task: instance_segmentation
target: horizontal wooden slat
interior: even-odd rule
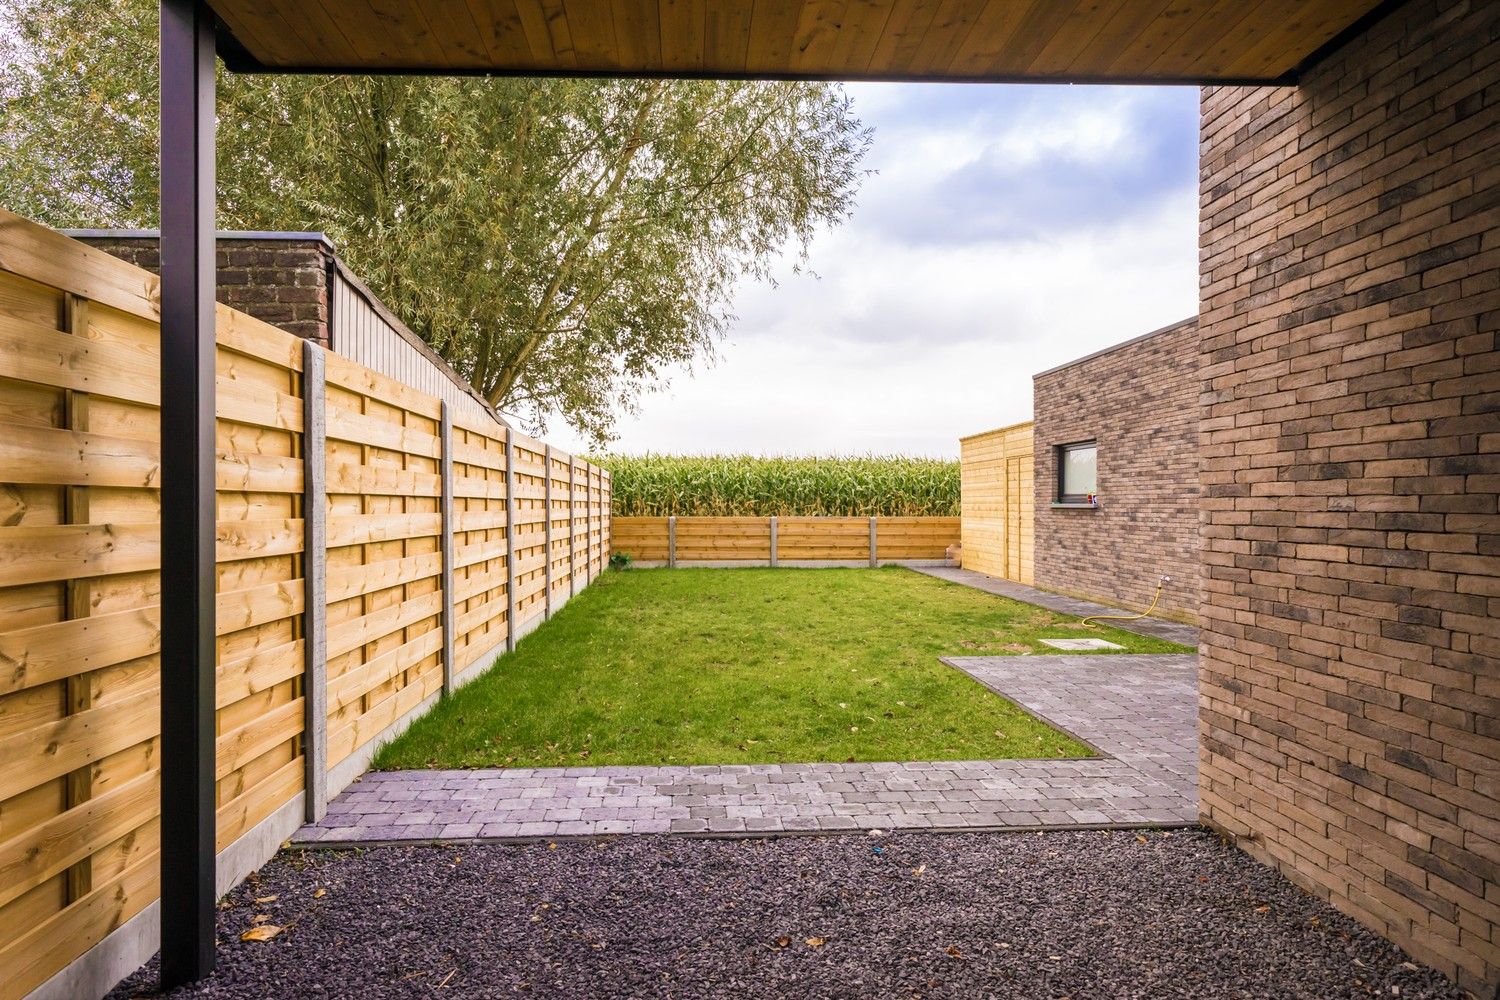
[[[239,521],[219,521],[217,528],[217,560],[223,562],[296,553],[302,551],[303,535],[303,523],[301,519],[260,519]]]
[[[303,730],[303,698],[298,698],[257,717],[243,726],[219,736],[216,740],[216,779],[220,780],[277,746],[297,737]]]
[[[69,715],[60,720],[22,731],[0,740],[0,801],[153,737],[159,730],[160,691],[153,689],[121,701]]]
[[[4,445],[0,450],[0,482],[16,484],[45,484],[91,486],[158,488],[160,484],[160,450],[155,442],[69,430],[5,424],[0,429]]]
[[[221,663],[217,668],[216,707],[223,708],[267,690],[302,674],[305,669],[303,640],[299,639],[268,649],[256,651],[247,656]]]
[[[0,982],[16,996],[23,996],[48,979],[61,967],[99,942],[109,933],[146,907],[158,894],[159,856],[154,850],[115,877],[95,886],[87,895],[33,927],[17,929],[19,935],[0,949]]]
[[[332,603],[394,587],[409,582],[437,576],[441,571],[442,556],[439,551],[391,560],[353,566],[330,566],[327,571],[325,588],[328,602]]]
[[[149,655],[158,651],[160,639],[159,607],[154,606],[47,624],[0,634],[0,696]]]
[[[0,269],[113,307],[148,320],[159,320],[160,279],[151,273],[0,208]]]
[[[402,408],[432,420],[438,420],[440,408],[439,400],[331,352],[325,355],[325,373],[328,384]]]
[[[159,526],[155,524],[99,524],[91,525],[0,526],[0,587],[155,569],[159,561]]]
[[[159,403],[159,360],[151,355],[121,345],[96,341],[64,333],[0,313],[0,376],[154,406]]]
[[[327,639],[328,657],[332,659],[395,631],[441,613],[442,594],[435,592],[411,599],[400,604],[381,609],[351,621],[329,626]]]
[[[156,815],[159,803],[158,771],[153,770],[106,791],[102,794],[0,843],[0,907],[123,835],[140,826]]]
[[[378,447],[434,459],[441,457],[441,441],[434,435],[418,429],[404,426],[376,417],[352,411],[330,404],[327,413],[326,432],[329,439]]]
[[[327,521],[327,541],[330,548],[400,539],[437,536],[442,530],[441,513],[418,514],[353,515],[329,517]]]
[[[394,649],[373,658],[367,662],[349,670],[329,682],[328,704],[331,711],[342,708],[441,650],[444,644],[441,629],[432,629]]]

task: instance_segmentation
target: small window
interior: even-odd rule
[[[1097,502],[1097,445],[1093,440],[1059,446],[1057,450],[1057,474],[1058,489],[1057,500],[1061,503],[1091,504]]]

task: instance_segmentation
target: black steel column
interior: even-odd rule
[[[161,220],[161,296],[162,608],[161,865],[161,978],[167,988],[202,979],[215,965],[215,519],[215,50],[212,13],[200,0],[161,0]]]

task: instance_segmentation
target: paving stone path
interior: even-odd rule
[[[1124,654],[949,658],[944,661],[1098,749],[1093,759],[525,769],[370,772],[331,802],[325,820],[300,830],[294,842],[342,845],[421,841],[472,841],[601,834],[664,833],[735,835],[868,829],[983,830],[1193,825],[1197,820],[1196,656]]]
[[[914,571],[1065,614],[1081,617],[1096,615],[1130,615],[1134,612],[1042,590],[1027,585],[969,570],[952,567],[911,567]],[[1192,647],[1198,646],[1199,634],[1197,627],[1156,618],[1145,618],[1132,621],[1112,621],[1110,625],[1132,633],[1158,638]]]

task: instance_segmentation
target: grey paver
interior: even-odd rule
[[[1083,617],[1094,615],[1128,615],[1132,612],[1041,590],[1030,586],[965,569],[950,567],[912,567],[917,572],[1065,614]],[[1109,624],[1125,631],[1197,647],[1199,639],[1196,627],[1155,618],[1144,618],[1133,621],[1114,621]]]
[[[649,833],[738,834],[866,829],[954,830],[1064,826],[1190,825],[1197,821],[1197,657],[1186,655],[950,657],[946,663],[1094,747],[1100,756],[1084,760],[933,761],[762,765],[401,771],[368,774],[330,803],[328,817],[301,830],[294,840],[318,845],[394,841]]]

